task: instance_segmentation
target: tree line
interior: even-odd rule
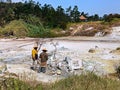
[[[79,22],[83,22],[80,20],[80,16],[82,15],[87,18],[87,21],[98,21],[103,20],[108,22],[114,18],[120,18],[120,15],[118,14],[111,14],[107,15],[106,13],[103,17],[101,17],[97,14],[89,16],[89,14],[84,12],[80,12],[78,9],[78,6],[74,6],[73,9],[70,5],[67,9],[65,9],[61,6],[59,6],[55,9],[54,7],[49,4],[46,4],[42,6],[39,2],[35,3],[33,0],[25,1],[23,4],[22,2],[16,3],[12,3],[12,0],[7,0],[7,2],[3,2],[3,0],[1,0],[0,3],[0,26],[2,27],[8,23],[13,20],[17,20],[21,19],[25,21],[27,23],[34,25],[38,25],[43,24],[44,27],[49,28],[58,28],[56,27],[60,28],[65,29],[67,24],[70,22],[76,23]]]

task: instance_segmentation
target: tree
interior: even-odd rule
[[[98,21],[99,19],[99,18],[98,14],[95,14],[93,18],[94,18],[94,21]]]
[[[58,6],[56,10],[56,22],[58,23],[56,23],[58,27],[62,28],[63,29],[67,28],[66,27],[66,25],[68,21],[68,17],[65,13],[65,10],[60,6]]]
[[[14,20],[14,15],[15,17],[14,13],[13,8],[8,8],[6,12],[6,14],[5,18],[7,22],[11,22],[9,21]]]
[[[36,5],[35,3],[34,10],[34,14],[39,17],[43,16],[42,15],[42,11],[40,6],[41,6],[38,1]]]
[[[82,11],[80,15],[82,15],[86,17],[88,17],[88,13],[83,12]]]
[[[79,16],[80,16],[80,12],[78,11],[78,7],[76,6],[74,6],[73,10],[71,12],[70,16],[73,22],[79,22],[80,21]]]
[[[72,7],[70,6],[66,9],[66,13],[69,17],[70,16],[72,9],[71,11]]]
[[[107,15],[106,13],[103,17],[103,18],[106,22],[110,22],[112,20],[113,16],[112,14]]]
[[[6,0],[7,3],[12,3],[12,0]]]

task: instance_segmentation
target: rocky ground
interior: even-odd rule
[[[38,39],[33,38],[15,39],[0,39],[0,75],[1,77],[5,76],[4,77],[12,76],[17,77],[23,80],[34,80],[40,82],[53,82],[57,80],[61,79],[73,74],[77,74],[86,73],[86,71],[92,71],[99,75],[108,75],[109,73],[113,73],[117,72],[115,70],[116,66],[118,66],[120,62],[120,50],[116,48],[120,47],[120,42],[119,37],[113,37],[109,36],[105,37],[75,37],[69,36],[71,37],[65,37],[49,39],[50,38],[45,39],[41,39],[37,38]],[[34,71],[29,68],[32,66],[31,51],[36,41],[41,42],[42,42],[42,47],[40,48],[46,47],[48,50],[49,57],[48,64],[54,66],[52,67],[47,68],[47,72],[45,74],[43,73],[38,73],[36,70]],[[81,61],[76,63],[78,64],[79,63],[80,68],[77,70],[72,69],[72,64],[69,65],[64,61],[67,60],[71,62],[74,61]],[[39,54],[41,51],[40,49]],[[60,69],[56,68],[59,67]],[[37,67],[39,66],[38,64]],[[68,68],[69,66],[69,70]]]

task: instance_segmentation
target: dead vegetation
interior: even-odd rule
[[[111,31],[110,30],[111,28],[107,25],[102,24],[101,22],[87,22],[85,23],[74,24],[70,25],[69,31],[70,30],[71,31],[71,35],[74,36],[96,36],[94,35],[98,32],[102,32],[103,34],[103,36],[110,33]]]

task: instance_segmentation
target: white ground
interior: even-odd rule
[[[58,42],[57,49],[57,54],[56,52],[57,59],[64,59],[66,56],[69,57],[74,60],[75,59],[83,60],[82,61],[84,70],[93,70],[93,69],[100,74],[113,73],[115,72],[115,68],[114,66],[118,64],[120,61],[120,53],[109,53],[114,50],[118,47],[120,47],[120,38],[118,33],[120,29],[120,27],[115,28],[115,30],[117,31],[113,32],[114,36],[114,38],[111,36],[112,34],[106,37],[72,37],[54,38],[53,41],[54,43]],[[34,79],[38,81],[47,82],[51,82],[61,79],[59,78],[64,78],[64,74],[63,76],[57,75],[50,75],[47,73],[45,74],[36,72],[31,70],[30,67],[32,63],[31,55],[31,51],[35,42],[35,41],[39,41],[39,39],[30,38],[27,38],[23,39],[0,39],[0,58],[1,62],[6,64],[7,66],[7,71],[10,73],[14,73],[18,75],[22,75],[22,77],[24,77],[28,79]],[[47,42],[42,45],[42,48],[45,47],[48,49],[48,53],[51,53],[55,49],[54,47],[49,40],[51,39],[45,39],[46,41]],[[95,50],[95,53],[90,53],[88,52],[91,48]],[[115,32],[117,33],[117,37],[115,37]],[[98,46],[97,47],[97,48],[94,47]],[[64,49],[67,48],[67,50]],[[41,49],[39,52],[40,53]],[[25,77],[28,76],[30,77]],[[29,75],[26,75],[27,74]]]

